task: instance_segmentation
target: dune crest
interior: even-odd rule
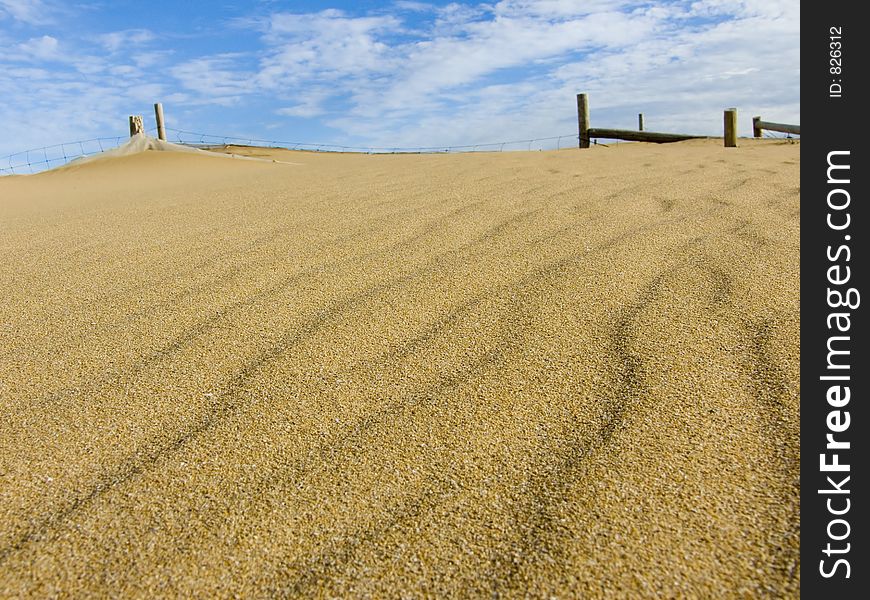
[[[69,166],[79,166],[86,163],[108,159],[131,156],[145,152],[153,151],[158,152],[174,152],[204,156],[248,160],[286,164],[301,164],[258,157],[246,156],[241,154],[222,152],[217,152],[162,140],[145,134],[135,134],[125,143],[115,148],[90,156],[79,158],[57,168],[62,169]]]

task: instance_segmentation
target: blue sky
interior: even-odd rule
[[[576,92],[589,92],[593,125],[633,128],[641,111],[649,130],[721,134],[723,107],[739,107],[741,134],[749,134],[752,114],[780,122],[800,122],[799,3],[789,0],[713,0],[658,2],[607,0],[506,0],[490,2],[368,1],[120,1],[0,0],[0,123],[0,156],[33,147],[98,136],[125,134],[128,114],[143,114],[151,125],[153,101],[163,101],[168,125],[177,129],[278,140],[381,146],[429,146],[482,143],[576,133]]]

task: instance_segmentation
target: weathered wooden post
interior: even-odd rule
[[[752,118],[753,128],[753,134],[755,138],[759,138],[763,137],[763,133],[762,129],[759,125],[761,118],[760,116],[755,116]]]
[[[157,127],[158,137],[161,140],[166,141],[166,136],[164,120],[163,108],[162,103],[155,103],[154,106],[155,115]]]
[[[638,116],[638,130],[643,132],[644,128],[644,117],[643,113],[639,113]]]
[[[724,147],[737,147],[737,108],[729,108],[724,111]]]
[[[140,115],[130,115],[129,118],[130,136],[132,137],[138,134],[144,134],[145,130],[144,131],[143,117]]]
[[[589,133],[589,110],[587,93],[577,94],[578,125],[579,131],[579,148],[589,148],[590,144]]]

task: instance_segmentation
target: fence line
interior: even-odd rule
[[[0,158],[0,175],[9,174],[32,174],[47,169],[65,164],[77,158],[94,155],[118,146],[129,139],[128,135],[101,137],[62,143],[18,152]],[[153,132],[157,128],[153,128],[148,132]]]
[[[551,149],[560,149],[565,146],[561,141],[567,139],[577,140],[577,134],[475,144],[403,147],[397,146],[356,146],[335,144],[276,140],[268,140],[250,137],[228,136],[175,129],[167,127],[166,130],[175,134],[172,139],[178,143],[207,147],[235,145],[278,147],[294,150],[305,150],[321,152],[399,153],[454,153],[484,151],[492,151],[545,149],[543,142],[550,142]]]
[[[578,134],[476,144],[406,147],[354,146],[325,143],[294,142],[277,140],[268,140],[251,137],[229,136],[196,132],[166,127],[166,131],[172,134],[168,139],[180,144],[199,147],[209,147],[235,145],[281,148],[319,152],[347,152],[377,154],[405,153],[409,154],[442,153],[524,151],[558,149],[577,146]],[[0,175],[34,173],[64,164],[81,157],[93,155],[118,146],[130,138],[124,135],[69,142],[19,152],[0,158]],[[147,130],[150,134],[157,131],[155,127]],[[574,140],[570,145],[564,140]]]

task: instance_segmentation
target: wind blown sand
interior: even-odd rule
[[[799,143],[742,140],[737,150],[704,139],[662,146],[634,144],[555,152],[447,155],[336,155],[236,148],[231,151],[300,163],[289,165],[150,152],[0,182],[0,596],[397,597],[797,597],[799,588]]]

